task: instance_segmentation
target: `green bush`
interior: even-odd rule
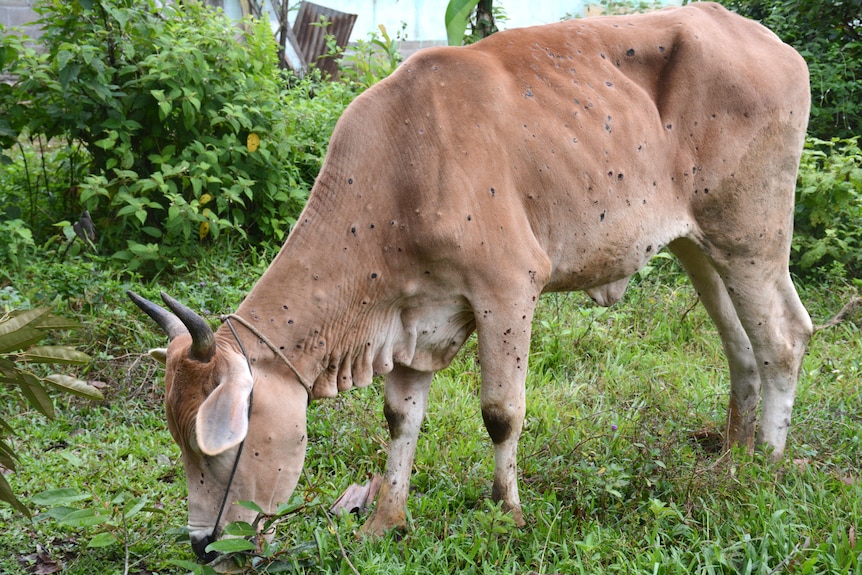
[[[10,220],[0,220],[0,237],[3,237],[3,242],[0,242],[0,260],[4,260],[14,266],[19,267],[28,256],[33,254],[35,246],[30,228],[21,219],[12,219]]]
[[[65,346],[36,346],[51,330],[75,328],[78,324],[51,314],[47,307],[1,315],[0,318],[0,389],[13,389],[36,411],[48,418],[54,418],[54,405],[45,388],[50,387],[91,399],[103,399],[101,392],[86,382],[68,375],[54,374],[43,376],[33,369],[32,364],[73,364],[77,365],[89,363],[90,356]],[[5,441],[7,435],[13,434],[13,430],[6,421],[6,412],[0,412],[0,466],[14,471],[17,455],[13,445]],[[0,475],[0,501],[6,502],[25,515],[29,515],[29,510],[16,497],[7,481]]]
[[[340,79],[354,86],[360,91],[366,89],[394,71],[403,59],[398,49],[398,42],[406,39],[405,29],[407,24],[402,22],[402,26],[393,39],[382,24],[378,26],[378,31],[369,32],[366,39],[358,39],[349,53],[343,53],[342,49],[337,46],[333,45],[331,51],[337,54],[341,52],[344,56],[338,59],[340,71],[339,75]]]
[[[42,136],[24,136],[19,139],[5,138],[0,134],[0,226],[11,221],[21,220],[37,241],[42,242],[47,235],[53,234],[58,215],[73,213],[77,205],[78,188],[74,185],[85,173],[86,163],[82,161],[83,152],[78,144],[71,148],[58,141],[49,142]],[[3,153],[4,140],[15,148]],[[0,110],[0,127],[8,117]],[[9,88],[7,84],[0,83],[0,94],[4,87]],[[0,108],[2,108],[2,96],[0,96]],[[4,258],[0,254],[0,263]]]
[[[862,155],[858,137],[850,139],[834,139],[826,141],[809,138],[802,156],[797,184],[795,226],[793,249],[798,272],[809,272],[821,268],[830,268],[833,273],[857,278],[862,277]]]
[[[114,255],[131,270],[143,265],[154,271],[194,256],[200,242],[217,241],[225,230],[247,238],[282,240],[307,198],[336,118],[354,95],[345,85],[316,86],[313,79],[303,80],[287,91],[276,62],[276,45],[267,23],[246,21],[241,29],[219,12],[194,1],[156,7],[151,0],[43,0],[35,6],[42,18],[44,52],[37,52],[13,35],[6,33],[0,46],[0,65],[19,79],[15,84],[0,90],[0,142],[7,150],[24,136],[66,142],[69,149],[80,146],[80,157],[89,163],[89,175],[69,188],[76,191],[75,204],[53,214],[54,220],[67,219],[88,208],[97,229],[99,252]]]

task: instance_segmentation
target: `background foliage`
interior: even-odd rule
[[[809,274],[814,270],[824,270],[838,277],[862,278],[862,154],[859,147],[859,137],[845,140],[834,138],[828,142],[809,137],[803,154],[797,185],[797,200],[795,221],[794,252],[794,268],[801,273]]]
[[[252,242],[261,238],[281,241],[307,198],[334,121],[353,96],[347,84],[319,84],[312,78],[292,84],[278,71],[275,45],[267,23],[246,21],[242,34],[232,21],[197,2],[169,3],[157,9],[151,0],[42,1],[35,6],[42,16],[44,51],[37,51],[12,34],[4,34],[0,65],[18,79],[12,86],[0,86],[0,144],[9,150],[23,138],[39,145],[44,166],[52,161],[45,156],[53,153],[65,169],[57,174],[26,161],[26,151],[4,159],[21,162],[27,200],[20,211],[21,192],[0,199],[7,214],[30,222],[37,243],[46,239],[50,225],[88,209],[98,232],[97,247],[131,270],[145,264],[150,272],[194,256],[200,242],[217,241],[225,230]],[[315,102],[311,94],[324,96]]]
[[[50,419],[55,417],[53,401],[46,391],[46,386],[52,386],[60,390],[92,399],[102,399],[101,391],[87,382],[74,377],[62,374],[40,375],[34,367],[53,364],[75,365],[89,363],[91,358],[86,354],[64,346],[49,345],[37,346],[51,330],[75,328],[77,324],[51,314],[48,308],[43,307],[20,313],[0,315],[0,383],[13,388],[17,387],[30,408]],[[13,435],[14,431],[0,412],[0,467],[15,471],[16,452],[4,441],[7,435]],[[0,473],[0,500],[10,504],[19,511],[29,516],[28,508],[16,498],[4,477]]]

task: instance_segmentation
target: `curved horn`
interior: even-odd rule
[[[127,295],[137,306],[154,320],[166,333],[172,341],[176,336],[189,333],[189,331],[180,319],[176,315],[156,304],[140,296],[131,290],[127,290]]]
[[[161,296],[164,301],[184,325],[192,337],[193,341],[190,352],[190,357],[198,361],[207,362],[211,359],[215,352],[215,343],[213,331],[206,320],[187,307],[163,292],[162,291]]]

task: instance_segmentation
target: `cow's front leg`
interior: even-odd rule
[[[481,404],[483,420],[494,446],[495,460],[494,478],[491,493],[493,501],[502,502],[503,509],[511,512],[517,526],[525,526],[518,490],[517,448],[525,416],[525,385],[529,350],[532,310],[527,313],[508,317],[521,319],[509,321],[487,321],[489,316],[477,322],[481,368]]]
[[[428,395],[433,373],[418,372],[402,366],[396,366],[394,370],[387,375],[384,391],[384,412],[390,432],[391,441],[389,446],[386,470],[373,512],[360,531],[360,535],[380,535],[393,528],[406,527],[405,509],[409,491],[410,478],[419,431],[426,411]]]

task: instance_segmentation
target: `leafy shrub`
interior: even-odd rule
[[[351,51],[346,53],[339,60],[339,75],[341,79],[362,90],[366,89],[394,71],[403,59],[398,49],[398,42],[403,41],[406,37],[405,33],[406,23],[402,23],[402,27],[393,38],[382,24],[378,26],[379,32],[375,31],[369,33],[366,40],[361,39],[356,42]],[[331,50],[336,53],[343,50],[334,45]]]
[[[313,79],[304,80],[287,92],[277,66],[276,45],[267,23],[246,21],[242,30],[220,13],[194,1],[155,7],[153,0],[43,0],[35,7],[42,17],[44,53],[37,52],[12,35],[5,36],[0,47],[0,64],[19,79],[13,86],[0,90],[0,143],[7,149],[22,133],[67,141],[70,148],[78,142],[88,156],[90,174],[75,186],[76,206],[55,218],[60,220],[88,208],[99,233],[99,251],[112,254],[132,270],[146,263],[151,271],[192,256],[200,241],[217,241],[225,230],[245,237],[282,239],[307,198],[335,120],[354,94],[345,86],[316,87]],[[327,98],[320,103],[311,102],[310,95]]]
[[[809,272],[815,269],[829,266],[840,275],[848,274],[852,277],[862,277],[862,155],[858,137],[846,140],[834,139],[827,141],[809,138],[803,153],[797,184],[795,228],[793,247],[798,263],[798,271]]]
[[[15,219],[4,221],[0,220],[0,237],[4,238],[0,246],[0,261],[4,261],[12,266],[19,267],[27,256],[33,254],[35,246],[30,228],[21,219]]]
[[[45,389],[46,385],[92,399],[102,399],[102,394],[96,388],[81,380],[67,375],[54,374],[42,377],[25,365],[30,364],[82,364],[90,362],[90,356],[67,347],[57,346],[36,346],[51,330],[74,328],[77,324],[51,314],[47,308],[38,308],[29,311],[6,315],[0,318],[0,381],[5,387],[16,388],[20,394],[36,411],[49,418],[54,418],[54,409],[52,401]],[[2,439],[13,429],[0,417],[0,466],[14,470],[16,457],[14,449]],[[8,503],[25,515],[29,515],[29,511],[15,496],[5,478],[0,473],[0,500]]]
[[[79,145],[70,147],[56,140],[49,142],[40,135],[32,136],[24,135],[19,139],[2,137],[4,120],[8,124],[8,116],[4,116],[2,94],[0,96],[0,225],[19,226],[10,222],[18,219],[31,232],[35,241],[42,244],[45,236],[52,234],[57,214],[61,217],[73,213],[77,202],[77,189],[74,183],[82,177],[86,162],[83,158],[86,154]],[[5,87],[9,89],[9,85],[0,82],[0,95]],[[2,148],[6,145],[13,147],[4,154]],[[0,254],[0,264],[4,260]]]

